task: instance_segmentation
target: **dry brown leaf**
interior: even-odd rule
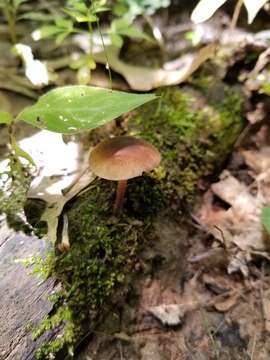
[[[250,214],[255,214],[257,206],[254,196],[251,195],[246,185],[242,183],[229,173],[230,172],[225,171],[222,175],[220,181],[212,185],[211,188],[215,194],[230,205],[232,206],[232,211],[239,217],[237,218],[242,218],[246,219]]]
[[[163,304],[158,306],[150,307],[146,310],[163,324],[163,325],[168,326],[176,326],[182,324],[184,319],[185,313],[186,313],[188,309],[185,305],[179,304]]]
[[[188,77],[198,69],[202,63],[211,58],[214,57],[216,50],[216,44],[210,44],[200,49],[197,53],[187,54],[178,59],[180,64],[178,69],[168,70],[170,63],[164,64],[164,68],[153,68],[133,65],[127,63],[120,59],[120,49],[112,45],[108,37],[104,37],[105,51],[100,38],[98,36],[94,38],[94,45],[92,48],[93,59],[98,63],[109,65],[111,69],[120,74],[125,78],[131,88],[138,91],[146,91],[163,86],[175,85],[186,81]],[[89,52],[90,47],[89,43],[89,39],[82,35],[76,35],[73,39],[74,43],[80,47],[86,52]]]
[[[107,57],[102,48],[99,52],[94,52],[93,55],[94,60],[99,63],[107,64],[107,58],[108,56],[110,68],[123,76],[133,90],[142,91],[146,91],[163,86],[175,85],[186,81],[188,77],[200,67],[200,65],[208,59],[214,56],[216,48],[215,44],[210,44],[201,49],[197,54],[191,54],[185,55],[182,59],[182,67],[176,70],[164,70],[163,68],[157,69],[150,68],[128,64],[123,61],[119,58],[119,49],[113,46],[106,47]]]
[[[232,289],[235,285],[235,283],[231,281],[233,280],[227,278],[223,275],[214,274],[204,273],[202,277],[203,282],[207,285],[211,291],[217,295],[219,295]]]
[[[228,263],[227,255],[225,249],[221,247],[217,247],[219,248],[213,248],[208,251],[198,254],[189,258],[189,262],[194,264],[198,264],[200,267],[204,267],[205,269],[209,269],[217,266],[222,267],[226,267]]]
[[[270,167],[270,147],[262,147],[259,151],[253,150],[246,150],[241,152],[244,157],[247,164],[252,169],[258,174],[265,173],[269,171]],[[270,173],[268,173],[269,178],[270,177]]]
[[[262,302],[264,318],[265,328],[266,331],[270,333],[270,291],[268,290],[269,291],[264,291],[263,294]]]
[[[270,179],[269,178],[270,172],[268,171],[269,165],[269,148],[262,148],[262,151],[243,151],[242,154],[251,168],[256,171],[254,178],[258,189],[257,193],[252,192],[252,186],[248,186],[237,179],[226,170],[220,176],[221,180],[211,186],[212,193],[230,205],[229,209],[218,208],[218,212],[214,201],[214,197],[209,194],[205,197],[206,201],[201,210],[200,219],[204,225],[206,225],[215,238],[222,242],[229,251],[229,259],[228,272],[232,273],[240,271],[245,277],[248,276],[248,264],[251,260],[251,254],[269,259],[270,239],[266,237],[260,220],[261,207],[265,206],[268,200],[270,201],[269,190]],[[238,251],[232,253],[233,245],[237,245]]]
[[[230,292],[230,293],[223,297],[218,296],[215,302],[215,299],[213,304],[216,310],[220,312],[225,312],[229,311],[232,307],[236,305],[238,300],[240,296],[240,293],[235,291]]]

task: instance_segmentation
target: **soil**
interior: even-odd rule
[[[256,259],[249,263],[249,278],[238,273],[228,274],[227,267],[230,256],[225,247],[216,246],[214,238],[196,217],[193,212],[187,219],[179,215],[178,222],[163,214],[155,222],[154,240],[151,247],[143,251],[139,258],[136,275],[132,279],[127,296],[116,304],[91,335],[79,348],[75,359],[82,360],[94,359],[99,360],[123,359],[138,360],[211,360],[246,360],[255,359],[266,360],[270,358],[269,307],[264,304],[269,300],[270,271],[268,262]],[[245,165],[237,148],[233,153],[227,164],[227,169],[231,171],[246,184],[250,184],[250,168]],[[265,142],[269,135],[269,128],[262,124],[253,135],[247,137],[242,146],[250,150],[257,148],[258,139],[263,131]],[[228,208],[227,204],[216,199],[216,207]],[[205,201],[205,197],[197,201],[196,208],[201,208]]]
[[[202,260],[197,264],[193,264],[189,261],[194,255],[208,251],[210,242],[205,232],[197,230],[192,223],[177,223],[163,216],[155,224],[155,239],[153,247],[142,253],[140,257],[139,271],[133,279],[127,297],[114,306],[110,313],[95,330],[91,335],[91,340],[86,341],[80,348],[76,360],[107,360],[111,359],[150,360],[158,359],[193,360],[237,360],[260,359],[268,360],[270,355],[269,340],[269,335],[264,332],[264,321],[262,317],[260,288],[262,281],[258,273],[252,280],[246,281],[240,276],[229,276],[222,262],[224,255],[216,253],[208,254],[208,258]],[[177,318],[173,326],[163,322],[152,312],[154,307],[162,307],[167,319],[169,314]],[[171,305],[179,306],[181,310],[181,317],[176,309],[170,310]]]

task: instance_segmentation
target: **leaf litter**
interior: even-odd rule
[[[204,224],[217,241],[221,242],[227,249],[232,249],[228,270],[230,273],[239,270],[247,277],[247,264],[252,258],[260,256],[270,260],[270,241],[269,236],[265,233],[261,220],[261,216],[262,209],[270,202],[269,193],[270,177],[269,166],[269,147],[264,147],[259,150],[244,150],[240,152],[249,168],[248,174],[252,179],[251,184],[246,184],[242,181],[238,179],[226,169],[220,176],[220,180],[212,185],[199,214],[200,221]],[[219,206],[215,201],[216,197],[221,200],[230,208]],[[236,245],[236,249],[232,248]]]
[[[261,222],[261,213],[263,208],[270,203],[269,198],[270,191],[269,154],[270,148],[267,144],[268,131],[262,131],[264,126],[263,122],[257,132],[248,138],[248,144],[235,150],[226,170],[221,173],[219,181],[214,182],[204,197],[198,212],[194,217],[200,230],[185,232],[185,225],[176,224],[175,237],[168,237],[166,222],[162,221],[157,224],[152,255],[143,254],[138,265],[143,271],[132,283],[132,292],[128,299],[115,312],[120,311],[116,334],[122,334],[114,340],[121,343],[124,358],[153,360],[159,356],[177,359],[253,359],[268,360],[270,356],[270,307],[269,238]],[[78,359],[84,359],[84,355],[97,350],[93,347],[98,344],[97,359],[107,359],[114,345],[106,336],[102,339],[96,335],[96,339],[88,345]],[[153,264],[161,257],[158,268]],[[179,248],[179,243],[185,244],[185,248]],[[182,264],[180,271],[178,262]]]
[[[263,265],[269,258],[268,240],[260,221],[260,214],[265,205],[269,205],[269,147],[265,146],[249,150],[241,150],[241,154],[247,167],[246,173],[251,182],[244,181],[236,175],[235,171],[227,170],[222,174],[220,180],[214,184],[206,195],[201,211],[197,217],[201,225],[214,239],[211,247],[196,243],[197,238],[192,236],[192,245],[188,252],[189,258],[184,274],[181,274],[181,287],[174,287],[166,282],[162,273],[154,273],[136,288],[142,295],[137,310],[136,318],[143,322],[144,326],[129,330],[127,337],[123,326],[122,338],[142,345],[142,359],[149,360],[154,351],[159,356],[160,350],[164,350],[163,354],[170,354],[170,358],[184,359],[187,353],[191,359],[202,359],[201,354],[208,354],[207,360],[212,358],[213,352],[218,359],[220,336],[225,326],[235,335],[235,339],[247,342],[247,349],[251,359],[269,359],[270,348],[265,345],[260,333],[260,327],[263,319],[263,331],[270,332],[269,274],[262,274],[253,263],[259,258]],[[47,165],[41,163],[41,171],[28,196],[45,200],[47,205],[42,217],[49,225],[50,238],[55,241],[58,220],[65,203],[91,182],[92,176],[87,170],[87,163],[82,160],[77,162],[77,166],[66,169],[60,162],[53,170],[46,172]],[[68,248],[68,224],[64,215],[63,245]],[[62,158],[65,159],[67,148],[62,143],[62,138],[58,137]],[[149,320],[149,314],[160,321],[158,326]],[[256,70],[260,73],[264,67],[258,65]],[[206,315],[204,310],[209,310],[213,316]],[[174,329],[175,324],[180,326],[180,332]],[[174,280],[179,284],[179,272]],[[49,155],[49,169],[53,162]],[[225,266],[228,270],[229,274],[223,272]],[[127,317],[123,316],[123,321],[131,319]],[[147,86],[154,86],[151,80]],[[36,156],[32,155],[37,164]],[[186,255],[181,253],[181,259]],[[85,152],[83,158],[88,157]],[[244,277],[239,276],[240,271]],[[21,146],[27,151],[27,147]]]

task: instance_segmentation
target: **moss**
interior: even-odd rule
[[[182,90],[178,88],[172,88],[158,92],[160,96],[158,104],[153,102],[143,108],[131,121],[132,133],[149,141],[160,149],[163,159],[161,168],[156,173],[161,182],[160,186],[168,201],[180,201],[186,204],[191,202],[198,187],[198,181],[203,177],[213,173],[216,167],[221,165],[228,155],[243,126],[243,121],[241,117],[242,97],[239,92],[222,84],[221,97],[218,102],[211,98],[207,99],[199,93],[190,89]],[[212,88],[212,92],[216,95],[216,91]],[[210,84],[208,88],[210,93]]]
[[[31,183],[32,179],[31,171],[32,169],[29,164],[25,165],[21,164],[16,156],[11,152],[8,158],[8,162],[5,169],[2,171],[0,171],[0,214],[5,213],[8,225],[16,231],[20,231],[21,230],[27,234],[31,234],[31,228],[28,223],[25,222],[23,218],[23,206],[25,202],[27,197],[27,193]]]
[[[145,175],[139,181],[128,186],[126,208],[119,218],[112,217],[112,206],[115,189],[115,184],[104,180],[98,179],[92,183],[89,190],[81,196],[79,200],[69,204],[66,210],[69,219],[71,248],[67,253],[58,254],[52,263],[49,257],[51,274],[58,279],[62,286],[61,290],[54,294],[51,299],[55,304],[55,310],[49,317],[45,318],[32,335],[35,339],[47,331],[54,329],[61,329],[60,334],[52,341],[43,345],[37,352],[37,359],[49,358],[51,354],[56,353],[64,348],[72,354],[74,345],[95,323],[95,315],[108,299],[114,295],[117,287],[126,283],[128,274],[134,269],[137,260],[136,256],[140,247],[139,240],[147,230],[153,216],[157,213],[160,194],[153,184],[154,179]],[[151,198],[157,201],[150,204],[142,194],[142,187],[146,190]],[[139,212],[139,203],[147,205],[144,213]],[[40,272],[48,274],[46,262]],[[144,219],[143,223],[140,219]],[[35,267],[39,266],[40,262]]]
[[[183,204],[190,204],[198,189],[198,181],[212,172],[217,164],[221,164],[228,154],[242,127],[241,112],[241,102],[237,93],[225,88],[223,99],[218,104],[207,101],[195,91],[171,88],[158,91],[159,100],[146,106],[130,119],[128,132],[144,138],[157,146],[161,151],[163,160],[161,166],[150,174],[131,180],[128,184],[124,209],[120,217],[114,218],[111,214],[116,183],[98,179],[92,183],[89,190],[65,207],[69,222],[71,249],[67,253],[57,254],[53,260],[49,257],[51,273],[62,285],[61,290],[52,296],[52,300],[55,304],[54,312],[42,322],[41,326],[34,332],[36,338],[49,329],[57,329],[60,334],[52,341],[43,345],[36,355],[40,359],[49,358],[51,353],[56,353],[64,348],[72,355],[74,346],[83,337],[86,332],[94,328],[96,316],[101,308],[103,312],[106,303],[115,301],[115,297],[127,283],[137,261],[140,248],[150,244],[151,223],[162,209],[178,209]],[[45,267],[46,275],[49,267]]]

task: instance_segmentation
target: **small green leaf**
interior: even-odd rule
[[[78,84],[83,85],[88,85],[91,79],[91,71],[89,67],[85,65],[78,69],[77,74],[77,78]]]
[[[96,69],[96,63],[92,57],[93,56],[87,56],[87,66],[90,67],[88,68],[92,70]]]
[[[111,27],[117,31],[123,29],[125,29],[131,25],[129,21],[127,19],[121,18],[119,19],[113,20],[111,24]]]
[[[88,10],[88,9],[85,3],[81,1],[75,2],[76,1],[72,1],[71,4],[72,5],[71,9],[72,11],[72,8],[82,13],[86,13]]]
[[[63,11],[69,15],[74,18],[75,18],[76,21],[80,23],[81,22],[94,22],[98,21],[98,20],[97,16],[89,14],[90,15],[82,14],[82,13],[71,10],[64,9],[66,10]]]
[[[55,23],[57,27],[65,29],[72,30],[73,26],[73,24],[71,20],[64,19],[64,18],[59,17],[55,19]]]
[[[18,146],[17,143],[13,142],[12,144],[12,148],[17,156],[25,159],[31,164],[34,166],[36,166],[36,165],[33,159],[30,155]]]
[[[75,69],[75,70],[80,68],[84,66],[87,66],[92,70],[96,68],[96,64],[91,55],[82,55],[77,59],[75,59],[71,61],[69,66],[70,66],[71,69]]]
[[[24,19],[36,21],[45,22],[53,21],[55,17],[52,15],[51,14],[39,13],[32,11],[28,11],[30,12],[26,12],[16,17],[17,20],[21,20]]]
[[[261,216],[261,221],[263,225],[268,233],[269,235],[270,233],[270,207],[265,207],[262,209]]]
[[[96,87],[78,85],[76,86],[69,86],[57,88],[40,97],[36,104],[25,109],[17,116],[16,121],[21,120],[31,124],[36,127],[49,130],[55,132],[70,134],[77,133],[86,129],[92,129],[100,126],[110,121],[126,112],[130,111],[147,102],[155,99],[155,94],[135,94],[110,90]]]
[[[44,26],[37,29],[32,33],[32,38],[36,41],[53,36],[58,33],[62,32],[62,29],[57,26],[53,25],[47,25],[49,26]]]
[[[121,48],[123,46],[123,42],[124,42],[122,37],[119,35],[115,33],[109,33],[109,36],[111,40],[112,44],[119,48]]]
[[[4,111],[0,111],[0,123],[5,124],[11,124],[13,120],[12,115],[8,112]]]
[[[100,7],[95,10],[96,14],[97,13],[103,12],[110,11],[110,8],[108,7],[102,6],[104,7]]]
[[[130,27],[123,29],[119,30],[118,32],[119,34],[127,36],[131,38],[144,39],[149,41],[153,41],[153,39],[144,32],[140,30],[133,26],[130,26]]]
[[[63,32],[58,34],[57,34],[55,38],[55,41],[56,45],[61,45],[65,39],[70,33],[71,32]]]

